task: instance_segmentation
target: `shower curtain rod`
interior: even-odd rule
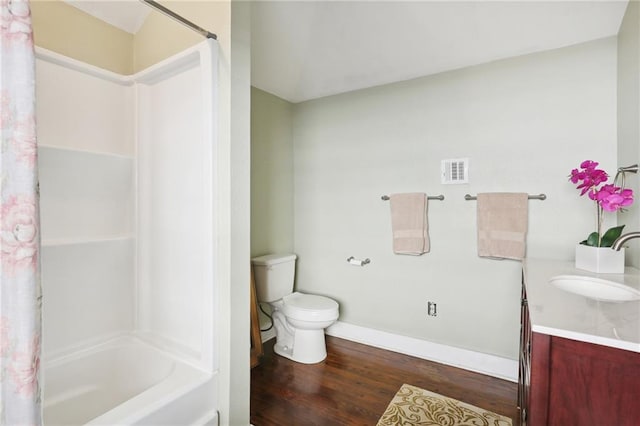
[[[157,2],[153,0],[139,0],[141,1],[150,7],[160,12],[182,24],[195,31],[207,38],[217,40],[217,35],[210,32],[200,27],[192,22],[177,14],[171,10],[163,6]]]

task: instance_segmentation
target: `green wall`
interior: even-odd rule
[[[251,248],[251,256],[257,256],[270,253],[293,253],[293,171],[292,104],[266,92],[252,87],[251,92]]]
[[[630,1],[618,37],[618,55],[617,59],[618,85],[617,99],[618,119],[618,166],[627,166],[640,163],[640,4],[636,1]],[[627,211],[618,215],[620,222],[626,225],[625,232],[640,231],[640,175],[627,175],[626,186],[634,190],[636,201]],[[627,246],[626,255],[626,266],[640,267],[640,240],[631,240]]]

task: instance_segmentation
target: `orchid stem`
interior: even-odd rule
[[[598,237],[597,243],[597,247],[601,247],[601,237],[602,239],[601,232],[602,219],[603,213],[602,208],[599,203],[596,202],[597,210],[597,239]]]

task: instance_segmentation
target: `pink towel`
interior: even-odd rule
[[[520,260],[525,257],[526,245],[526,236],[528,225],[528,195],[524,193],[485,193],[477,195],[478,256]]]
[[[428,235],[427,214],[427,196],[423,193],[407,193],[405,194],[394,194],[390,195],[390,203],[393,238],[393,251],[397,254],[421,255],[430,251]]]

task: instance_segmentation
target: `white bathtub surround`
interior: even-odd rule
[[[114,424],[207,424],[217,419],[217,357],[214,346],[218,329],[215,315],[214,242],[216,180],[214,174],[216,142],[215,118],[217,43],[208,40],[134,75],[121,76],[38,48],[38,100],[43,238],[44,325],[45,425]]]
[[[83,424],[102,425],[125,424],[148,424],[146,419],[158,409],[188,395],[210,379],[212,374],[190,366],[176,356],[160,350],[134,337],[122,336],[92,347],[81,350],[47,361],[44,366],[46,381],[44,396],[44,415],[47,426]],[[175,422],[189,424],[184,417],[177,417]]]

